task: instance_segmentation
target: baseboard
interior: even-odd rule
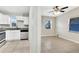
[[[73,40],[69,38],[65,37],[67,36],[58,35],[58,37],[63,39],[71,41],[75,43],[79,44],[79,41]]]
[[[58,36],[56,34],[54,35],[40,35],[43,36]]]

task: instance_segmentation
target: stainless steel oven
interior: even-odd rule
[[[20,35],[21,40],[28,40],[28,29],[22,29]]]

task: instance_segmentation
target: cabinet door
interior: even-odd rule
[[[0,24],[10,24],[10,17],[8,15],[0,14]]]
[[[3,18],[3,14],[0,14],[0,24],[3,24],[4,19]]]
[[[10,21],[10,16],[6,15],[6,22],[7,24],[11,24]]]
[[[29,18],[28,17],[24,17],[24,25],[28,25],[29,23]]]
[[[20,16],[16,16],[16,20],[20,20],[24,21],[24,17]]]
[[[10,17],[7,15],[3,15],[3,24],[10,24]]]
[[[6,33],[6,40],[20,40],[20,30],[7,30]]]
[[[6,15],[0,14],[0,24],[10,24],[10,19],[8,15]]]

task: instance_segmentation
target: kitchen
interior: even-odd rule
[[[6,40],[15,40],[18,39],[16,40],[22,39],[26,39],[27,41],[28,37],[28,17],[26,17],[16,16],[18,17],[14,16],[12,18],[14,23],[11,23],[12,28],[8,28],[11,30],[7,30],[6,33]],[[16,21],[16,19],[17,19],[17,20]],[[15,20],[15,21],[14,22],[14,20]],[[16,34],[15,35],[15,33],[16,33]]]
[[[30,32],[28,30],[29,30],[29,7],[26,7],[26,6],[2,6],[0,7],[0,52],[26,52],[26,50],[22,51],[23,49],[25,49],[25,48],[23,48],[22,43],[23,43],[23,45],[26,45],[26,44],[29,45],[28,41],[29,42],[29,39],[28,39],[28,33]],[[21,43],[20,45],[18,44],[17,45],[20,46],[19,50],[17,47],[15,47],[13,48],[13,45],[15,45],[16,46],[16,44],[11,44],[11,43],[16,42],[16,43],[20,41]],[[6,50],[3,49],[5,48],[6,45],[8,44],[9,41],[10,44],[8,45],[8,49],[6,48]],[[14,48],[17,48],[17,51],[16,51],[16,49],[15,49],[15,51],[13,50]],[[9,47],[9,45],[11,45],[11,47]],[[29,48],[26,47],[29,50]],[[23,43],[25,41],[25,43]],[[11,49],[10,51],[9,49]],[[10,48],[13,48],[13,49]],[[27,42],[26,41],[27,41]],[[22,46],[22,47],[21,46]],[[22,49],[23,48],[23,49]],[[7,51],[8,50],[8,51]],[[12,50],[12,51],[11,51]]]

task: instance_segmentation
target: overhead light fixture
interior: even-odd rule
[[[49,13],[48,14],[49,18],[51,16],[57,16],[61,13],[58,11],[53,11],[55,12]]]
[[[63,10],[68,8],[68,6],[67,6],[60,8],[60,6],[56,6],[51,9],[53,10],[48,13],[54,13],[52,14],[56,16],[59,15],[61,13],[66,12]]]
[[[55,11],[52,13],[56,16],[60,14],[60,12],[58,10],[57,12]]]

